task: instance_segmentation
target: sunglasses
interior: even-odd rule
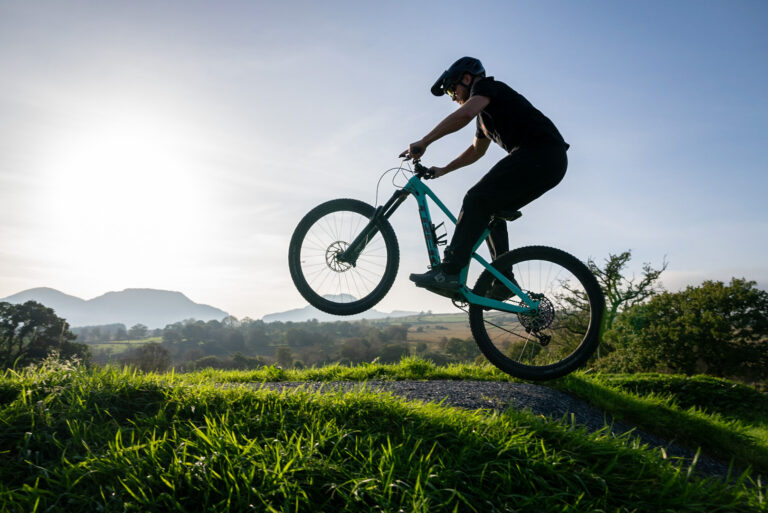
[[[455,96],[457,86],[460,85],[465,85],[458,81],[444,86],[445,93],[446,92],[453,100],[454,94]]]

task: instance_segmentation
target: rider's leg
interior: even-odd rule
[[[537,146],[517,149],[496,164],[465,196],[452,241],[446,250],[446,256],[441,266],[421,275],[411,275],[411,279],[419,285],[427,287],[454,288],[458,287],[458,273],[469,261],[474,244],[488,225],[493,213],[503,209],[518,209],[532,201],[559,183],[564,175],[567,164],[565,148],[557,146]],[[508,237],[497,228],[494,244],[498,250],[508,243]]]
[[[501,255],[509,250],[509,240],[506,220],[497,218],[491,222],[489,229],[490,229],[490,233],[486,241],[492,260],[496,260]]]
[[[474,186],[467,192],[451,243],[452,255],[451,263],[460,268],[467,264],[471,255],[472,247],[487,226],[493,213],[505,209],[520,209],[559,183],[564,176],[567,163],[564,147],[534,147],[532,148],[519,148],[500,161]],[[502,241],[501,234],[507,230],[505,225],[503,231],[498,228],[493,243],[499,250],[508,248],[508,238],[505,232]]]
[[[496,260],[503,254],[509,250],[509,240],[507,228],[507,220],[497,218],[492,220],[489,227],[490,233],[486,241],[491,256],[491,260],[495,267],[508,279],[517,285],[511,266],[507,268],[503,268],[496,265]],[[491,298],[503,301],[508,299],[514,295],[512,291],[502,282],[494,278],[491,283],[491,287],[486,295]]]

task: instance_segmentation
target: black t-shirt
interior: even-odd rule
[[[505,151],[510,152],[519,146],[549,144],[560,144],[569,147],[551,120],[543,114],[521,95],[502,82],[495,81],[493,77],[480,77],[473,83],[469,97],[477,95],[488,97],[490,101],[486,107],[477,117],[477,126],[476,137],[481,138],[489,138],[501,146]]]

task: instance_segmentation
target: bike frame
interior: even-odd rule
[[[339,260],[355,264],[357,257],[378,230],[379,219],[388,219],[410,194],[415,197],[417,204],[431,267],[439,265],[441,261],[434,234],[429,208],[428,199],[432,200],[443,213],[456,225],[457,220],[449,210],[428,186],[424,184],[418,175],[414,175],[402,189],[396,191],[384,205],[379,206],[367,225],[343,253],[338,256]],[[487,227],[473,247],[472,258],[478,262],[496,278],[503,283],[522,300],[525,306],[514,305],[475,294],[466,286],[469,267],[469,262],[460,272],[460,285],[458,295],[469,303],[511,313],[535,314],[538,310],[539,302],[533,299],[484,259],[475,252],[488,236],[490,231]]]

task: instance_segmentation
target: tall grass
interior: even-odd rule
[[[336,364],[303,369],[284,369],[274,366],[244,371],[227,371],[208,369],[189,374],[186,379],[201,382],[245,382],[249,383],[267,381],[346,381],[428,379],[504,381],[516,381],[510,376],[500,371],[489,363],[484,365],[461,363],[441,366],[417,357],[405,357],[397,364],[367,363],[351,366]]]
[[[768,397],[750,388],[723,380],[704,376],[624,375],[588,375],[576,373],[554,383],[556,387],[589,402],[598,408],[611,414],[614,419],[627,421],[642,429],[694,450],[701,449],[704,453],[726,462],[730,462],[741,468],[750,467],[758,474],[768,477]]]
[[[549,422],[525,412],[486,414],[399,400],[390,395],[361,390],[318,394],[300,390],[288,393],[204,384],[202,375],[146,375],[112,368],[91,370],[47,364],[37,369],[5,373],[0,380],[0,501],[3,511],[608,511],[754,511],[765,508],[762,488],[743,476],[725,483],[698,477],[687,468],[675,467],[628,438],[614,438],[606,431],[591,434],[566,422]]]
[[[635,375],[601,374],[578,372],[560,380],[544,383],[584,400],[618,420],[626,420],[644,430],[679,444],[695,452],[700,449],[706,454],[743,469],[751,468],[763,476],[768,475],[768,396],[748,387],[725,380],[705,376]],[[343,381],[433,379],[500,381],[518,381],[491,365],[457,364],[442,366],[415,357],[406,357],[399,364],[389,365],[372,363],[353,366],[332,365],[302,370],[271,367],[248,371],[205,370],[186,376],[188,380],[203,383],[217,382],[222,383],[277,381]]]

